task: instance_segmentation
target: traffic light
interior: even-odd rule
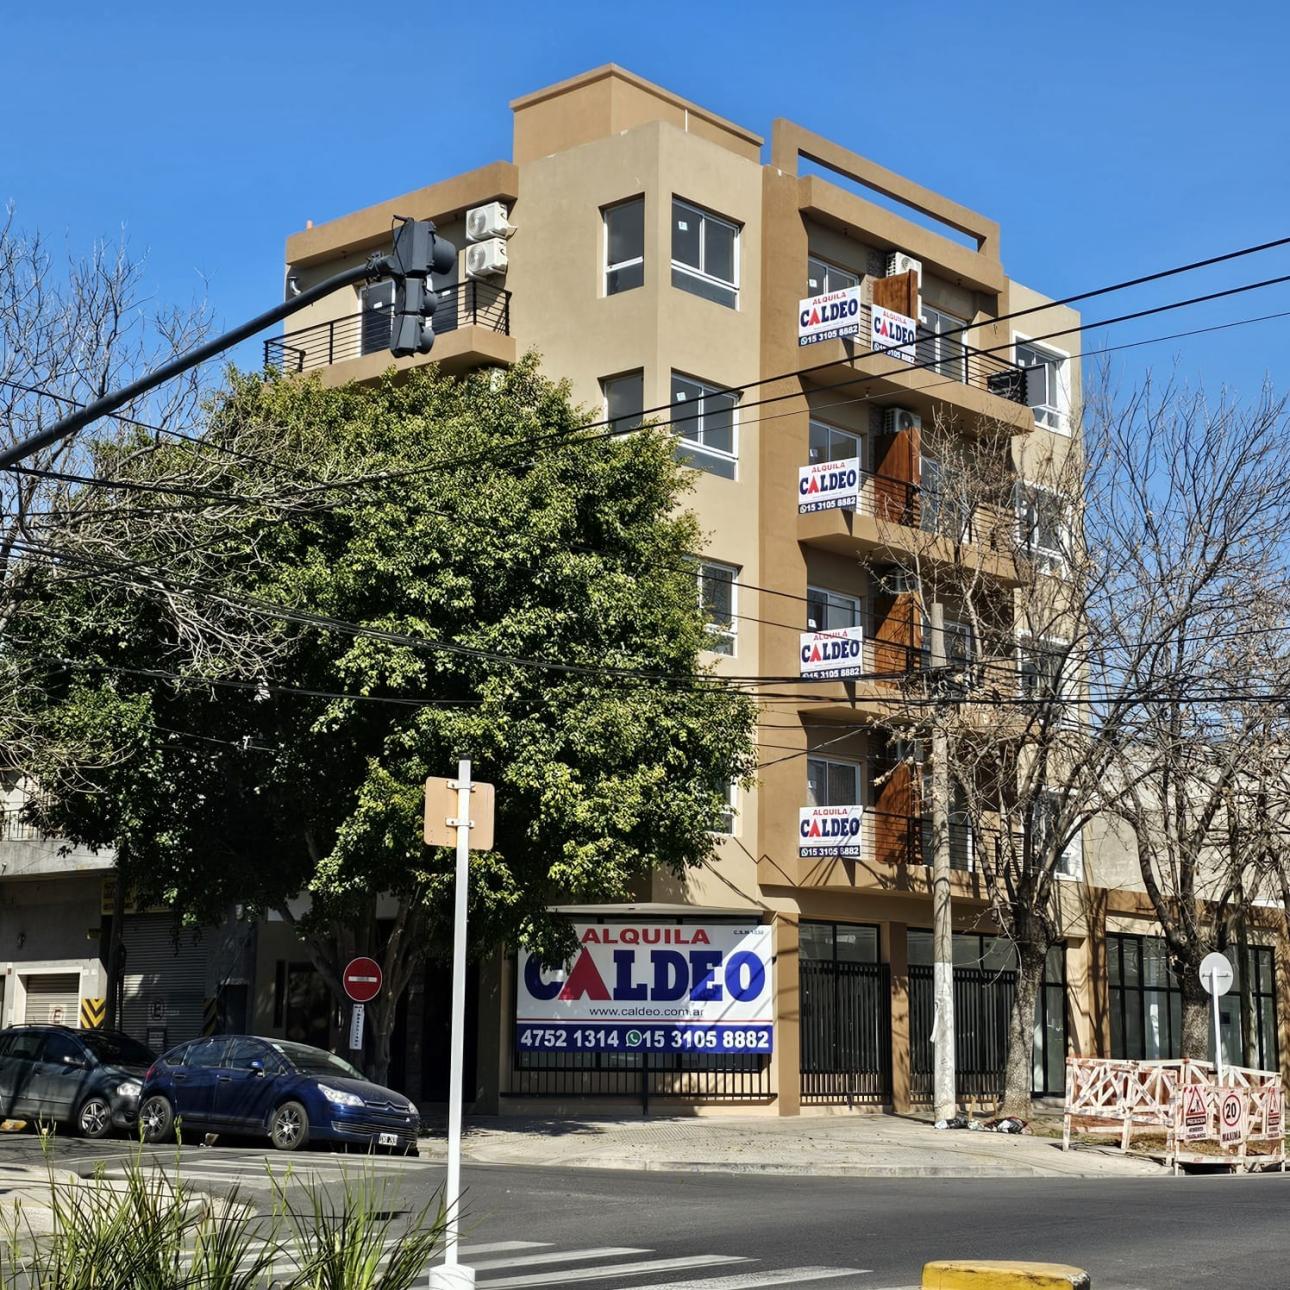
[[[394,248],[388,263],[396,287],[391,324],[390,352],[396,357],[429,353],[434,343],[433,316],[437,299],[429,278],[432,273],[447,273],[456,261],[456,250],[452,243],[438,236],[433,221],[404,219],[395,233]]]

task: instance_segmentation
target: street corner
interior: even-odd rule
[[[928,1263],[923,1270],[921,1285],[923,1290],[1090,1290],[1091,1282],[1088,1272],[1070,1265],[1011,1261],[951,1260]]]

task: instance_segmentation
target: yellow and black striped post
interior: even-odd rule
[[[211,1036],[216,1033],[218,1022],[218,998],[206,998],[203,1003],[202,1036]]]
[[[104,1026],[106,1011],[106,999],[102,997],[83,997],[80,1004],[80,1026],[84,1029],[98,1029]]]

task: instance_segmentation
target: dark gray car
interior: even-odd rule
[[[10,1119],[71,1124],[83,1136],[99,1139],[115,1128],[129,1131],[136,1123],[142,1078],[156,1057],[148,1048],[120,1032],[76,1029],[49,1025],[30,1025],[0,1031],[0,1116]]]

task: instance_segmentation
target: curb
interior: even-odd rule
[[[1089,1290],[1091,1283],[1087,1272],[1068,1265],[1003,1261],[938,1261],[924,1265],[921,1290]]]

